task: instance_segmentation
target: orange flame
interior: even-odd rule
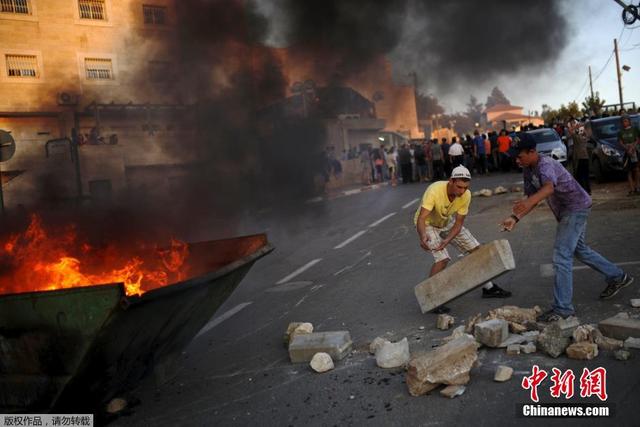
[[[111,246],[100,249],[95,248],[85,242],[79,242],[75,228],[71,227],[60,233],[51,232],[43,227],[40,217],[32,215],[30,224],[24,232],[10,236],[6,241],[0,243],[0,264],[4,264],[0,278],[0,293],[16,293],[59,289],[113,283],[124,283],[126,295],[141,295],[145,292],[186,278],[190,269],[186,261],[189,255],[188,244],[172,238],[169,248],[150,251],[147,245],[140,245],[136,250],[146,255],[128,255],[134,248],[121,249]],[[114,266],[111,270],[105,271],[104,265]]]

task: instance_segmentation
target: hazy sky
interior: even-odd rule
[[[435,88],[428,88],[428,92],[438,95],[446,109],[463,110],[467,101],[469,91],[484,102],[488,93],[494,85],[498,85],[513,104],[523,106],[525,113],[529,110],[541,110],[541,104],[546,103],[556,108],[562,103],[567,103],[573,100],[582,101],[589,92],[588,77],[588,65],[592,66],[593,87],[608,104],[619,102],[615,65],[615,59],[612,55],[613,49],[613,39],[617,37],[620,51],[620,65],[628,65],[632,69],[628,72],[623,71],[623,95],[625,101],[635,101],[637,106],[640,102],[640,21],[629,27],[624,27],[621,17],[622,8],[612,0],[564,0],[563,6],[569,25],[569,42],[556,64],[536,76],[520,76],[500,79],[493,83],[488,83],[482,87],[470,88],[461,87],[458,93],[441,93]],[[499,60],[498,52],[495,60]]]

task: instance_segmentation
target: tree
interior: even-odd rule
[[[499,104],[511,105],[509,101],[501,90],[497,86],[492,89],[491,94],[487,98],[486,103],[485,101],[486,108],[489,108]]]
[[[478,100],[475,96],[471,95],[468,103],[467,104],[466,116],[474,123],[480,123],[482,115],[483,109],[484,109],[483,104],[478,102]]]
[[[599,115],[603,106],[604,106],[606,101],[599,97],[599,92],[597,92],[592,96],[587,96],[582,103],[582,110],[584,114],[589,115]]]
[[[542,105],[542,109],[541,116],[542,118],[546,124],[552,124],[555,120],[558,115],[558,111],[554,109],[552,109],[548,104],[544,104]]]
[[[431,119],[432,116],[438,114],[444,114],[444,108],[440,105],[438,100],[435,96],[418,93],[416,100],[417,112],[419,119]]]

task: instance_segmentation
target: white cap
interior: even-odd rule
[[[471,179],[471,175],[468,169],[461,165],[456,167],[452,170],[451,177],[453,179]]]

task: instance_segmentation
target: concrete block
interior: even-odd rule
[[[508,322],[501,319],[492,319],[476,324],[474,330],[474,335],[477,341],[490,347],[499,347],[501,343],[507,339],[508,335]]]
[[[555,329],[557,335],[561,337],[567,338],[571,338],[575,330],[580,326],[580,322],[578,318],[572,316],[565,319],[561,319],[557,321],[550,324],[549,327]]]
[[[527,341],[527,337],[519,334],[509,334],[506,340],[505,340],[497,347],[502,348],[506,348],[511,345],[520,344],[521,344]]]
[[[624,348],[629,349],[640,349],[640,338],[636,338],[630,337],[624,341]]]
[[[440,390],[440,394],[446,397],[450,398],[454,398],[461,395],[465,392],[466,388],[465,386],[461,385],[450,385]]]
[[[510,379],[512,376],[514,369],[508,366],[500,365],[497,369],[494,376],[494,381],[500,382],[504,382]]]
[[[451,316],[446,314],[442,314],[438,315],[437,320],[436,327],[441,330],[447,330],[455,323],[455,319]]]
[[[591,342],[585,341],[575,343],[568,346],[565,351],[568,357],[572,359],[585,360],[590,360],[594,358],[598,355],[598,348],[597,344]]]
[[[640,299],[630,299],[630,305],[635,308],[640,308]]]
[[[627,351],[629,350],[619,349],[614,352],[614,355],[615,359],[622,361],[624,361],[628,360],[631,356],[631,352]]]
[[[351,351],[352,345],[352,341],[348,331],[337,331],[335,332],[325,332],[295,335],[289,345],[289,355],[292,363],[299,363],[311,361],[314,355],[321,352],[329,354],[334,361],[343,359]]]
[[[625,340],[630,337],[640,338],[640,320],[621,317],[617,316],[604,320],[599,323],[598,328],[605,336],[614,338],[620,340]]]
[[[521,349],[519,344],[512,344],[507,347],[506,352],[509,355],[519,355]]]
[[[527,354],[533,353],[537,351],[537,349],[536,345],[532,342],[528,342],[528,343],[524,345],[520,345],[520,349],[522,353]]]
[[[475,251],[449,266],[441,272],[417,285],[414,290],[422,312],[425,313],[462,295],[506,272],[515,269],[515,262],[508,240],[497,240],[490,243],[483,245]]]

